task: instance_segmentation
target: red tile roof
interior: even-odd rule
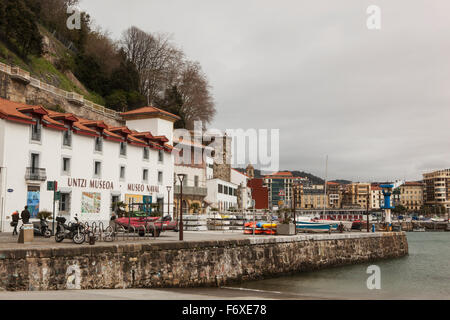
[[[91,120],[76,116],[70,113],[62,113],[48,110],[40,106],[35,106],[14,102],[0,98],[0,119],[4,119],[31,124],[35,123],[35,119],[23,113],[36,113],[42,115],[43,125],[49,127],[61,130],[66,130],[64,124],[64,120],[73,122],[73,126],[74,132],[94,136],[98,136],[99,132],[91,127],[100,128],[103,132],[110,140],[119,141],[123,141],[125,136],[133,143],[141,145],[147,145],[155,149],[164,149],[170,153],[173,147],[164,143],[170,141],[164,136],[154,136],[149,132],[139,132],[135,130],[130,130],[127,126],[115,127],[109,126],[102,121]],[[153,112],[164,112],[162,110],[152,107]],[[165,112],[170,116],[172,114]],[[159,144],[155,142],[157,140]],[[122,133],[123,135],[117,134]]]
[[[129,116],[138,115],[162,115],[170,117],[174,119],[174,120],[178,120],[182,119],[180,117],[176,115],[161,109],[151,106],[145,106],[147,107],[142,107],[137,109],[121,113],[120,115],[125,118]]]

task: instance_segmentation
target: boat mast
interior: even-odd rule
[[[328,162],[328,155],[326,155],[326,163],[325,178],[324,195],[324,204],[323,208],[324,210],[323,215],[325,220],[326,210],[326,206],[327,200],[326,196],[327,186],[327,178]]]

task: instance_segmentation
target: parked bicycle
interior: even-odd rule
[[[86,236],[86,232],[85,227],[78,219],[76,214],[75,217],[75,223],[65,224],[67,218],[61,217],[56,217],[57,224],[57,228],[56,232],[55,237],[56,242],[61,242],[65,239],[72,239],[73,242],[77,244],[81,244],[85,242]]]

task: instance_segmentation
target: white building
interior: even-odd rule
[[[34,219],[39,211],[53,211],[53,191],[47,191],[47,181],[57,181],[62,200],[56,202],[56,215],[65,216],[70,222],[76,213],[81,221],[109,221],[112,210],[112,203],[118,201],[143,203],[158,203],[160,211],[173,213],[167,202],[168,191],[165,186],[173,186],[174,166],[172,151],[173,124],[179,117],[154,107],[146,107],[121,114],[127,126],[117,127],[110,127],[102,121],[93,121],[70,114],[57,113],[38,106],[31,106],[0,99],[0,211],[0,231],[11,231],[10,220],[11,213],[17,210],[21,212],[26,204]],[[169,197],[173,199],[173,188]]]
[[[238,186],[238,209],[247,209],[253,206],[252,200],[251,187],[250,189],[247,185],[249,178],[247,175],[237,170],[232,168],[231,171],[231,182]]]
[[[221,211],[225,211],[231,208],[238,209],[237,196],[237,192],[238,186],[230,182],[225,181],[221,179],[211,179],[207,181],[207,197],[204,199],[210,204],[210,208],[215,208]]]
[[[189,140],[180,137],[177,141],[177,146],[174,151],[175,161],[175,165],[174,169],[177,176],[175,183],[175,200],[177,213],[180,211],[179,206],[181,189],[179,175],[183,175],[183,213],[204,213],[207,205],[204,200],[207,195],[207,184],[206,186],[208,170],[213,170],[208,167],[208,162],[212,163],[212,158],[207,156],[208,153],[204,150],[211,148],[205,146],[200,143]]]

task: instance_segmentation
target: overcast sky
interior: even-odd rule
[[[423,171],[450,167],[450,5],[449,1],[421,0],[372,1],[358,0],[335,1],[313,0],[268,1],[251,0],[81,0],[81,8],[89,12],[97,24],[110,31],[113,38],[118,39],[124,29],[134,25],[148,32],[163,32],[172,34],[174,42],[192,59],[200,62],[211,83],[218,113],[211,126],[218,128],[280,128],[280,168],[306,171],[324,177],[325,155],[329,156],[328,179],[341,178],[357,181],[404,179],[421,179]],[[381,7],[381,30],[368,30],[366,24],[368,6],[373,4]]]

